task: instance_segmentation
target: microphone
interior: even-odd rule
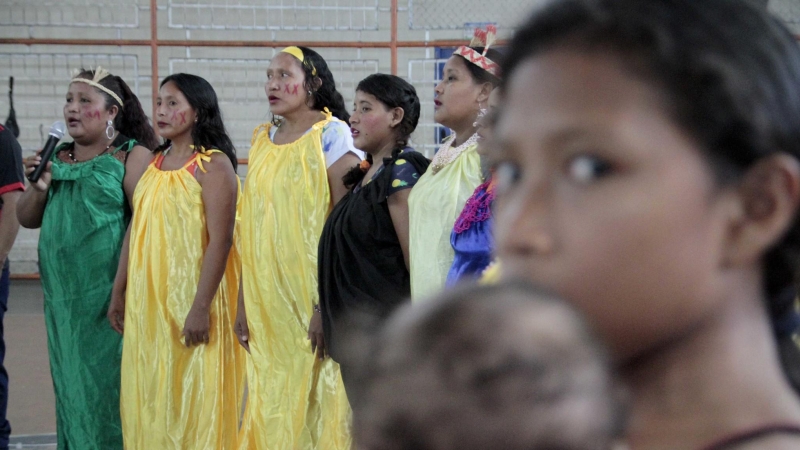
[[[51,127],[49,131],[49,136],[40,154],[42,161],[28,177],[29,181],[33,183],[38,181],[47,164],[51,158],[56,146],[66,132],[66,124],[62,121],[56,121]]]

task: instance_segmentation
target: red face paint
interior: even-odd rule
[[[96,110],[92,111],[88,111],[85,113],[85,117],[90,118],[94,118],[99,120],[101,117],[100,112],[99,110]]]
[[[298,91],[300,84],[295,84],[291,86],[287,83],[284,87],[284,93],[288,94],[297,95],[298,95]]]
[[[171,121],[176,122],[179,116],[181,119],[181,125],[186,123],[186,116],[185,118],[186,112],[182,112],[174,111],[171,117]]]

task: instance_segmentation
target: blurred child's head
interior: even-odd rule
[[[354,430],[357,447],[362,450],[388,450],[551,449],[608,449],[621,432],[622,410],[615,397],[604,352],[574,311],[564,303],[519,282],[489,287],[462,287],[429,302],[414,304],[399,311],[391,318],[377,338],[374,351],[366,357],[358,391],[350,393],[354,412]]]

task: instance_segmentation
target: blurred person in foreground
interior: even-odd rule
[[[486,287],[462,286],[431,300],[398,310],[380,333],[361,370],[358,390],[352,393],[354,416],[354,433],[358,450],[450,450],[493,449],[516,450],[607,450],[616,448],[624,423],[624,408],[612,380],[606,354],[574,310],[565,303],[524,283],[515,282]]]
[[[497,179],[496,237],[503,277],[528,279],[574,304],[608,345],[616,370],[632,392],[632,406],[627,441],[632,449],[777,450],[800,448],[800,386],[794,294],[800,249],[800,50],[794,37],[779,20],[747,0],[561,0],[535,12],[512,39],[504,66],[503,109],[495,130],[496,146],[491,147]]]

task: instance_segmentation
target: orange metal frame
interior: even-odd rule
[[[262,47],[267,46],[279,48],[294,45],[299,45],[315,48],[380,48],[389,49],[391,53],[391,74],[397,74],[397,53],[399,48],[416,48],[433,46],[440,47],[454,47],[465,44],[460,40],[416,41],[398,41],[398,0],[391,0],[391,32],[389,41],[366,42],[328,41],[310,41],[296,42],[274,41],[224,41],[202,40],[197,41],[159,40],[158,35],[157,0],[150,0],[150,13],[151,35],[149,40],[118,39],[114,40],[72,39],[0,38],[0,44],[45,45],[89,46],[94,45],[127,46],[149,46],[151,50],[153,117],[155,117],[155,109],[158,92],[159,69],[158,62],[158,53],[159,47],[244,47]],[[248,159],[239,159],[240,164],[247,165]]]
[[[73,39],[0,38],[0,44],[45,45],[59,45],[82,46],[98,45],[123,46],[149,46],[151,50],[151,59],[153,86],[152,90],[153,106],[155,110],[155,100],[157,96],[159,75],[158,66],[158,47],[174,46],[179,47],[282,47],[293,45],[322,48],[328,47],[345,48],[380,48],[389,49],[391,53],[391,74],[397,74],[397,54],[398,48],[407,48],[436,46],[441,47],[453,47],[464,44],[462,40],[416,41],[398,41],[398,0],[391,0],[391,32],[389,41],[367,42],[321,41],[288,42],[278,41],[222,41],[202,40],[198,41],[160,40],[158,36],[157,0],[150,0],[150,17],[151,35],[149,40],[131,40],[119,39],[115,40]]]

